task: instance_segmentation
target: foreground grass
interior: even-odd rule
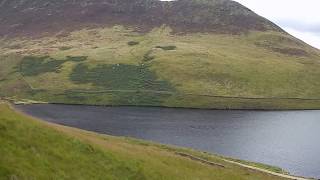
[[[106,179],[186,179],[250,179],[254,180],[259,179],[281,179],[279,177],[242,167],[225,161],[219,157],[192,151],[173,148],[160,145],[155,145],[145,142],[131,139],[110,137],[66,127],[44,123],[25,116],[12,110],[7,104],[0,104],[0,179]],[[217,166],[207,165],[176,154],[178,152],[186,152],[209,160],[212,162],[222,164],[224,168]]]

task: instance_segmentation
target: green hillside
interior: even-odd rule
[[[163,146],[126,138],[118,138],[96,134],[71,128],[41,122],[16,112],[6,104],[0,104],[0,174],[0,180],[25,179],[71,179],[83,180],[90,179],[120,179],[140,180],[147,179],[209,179],[230,179],[239,180],[250,179],[254,180],[259,179],[263,180],[282,179],[282,178],[243,167],[226,161],[219,157],[189,150],[180,149]],[[211,162],[211,165],[179,155],[179,153],[188,153],[202,159],[206,159]],[[264,166],[275,171],[280,169]]]
[[[30,0],[21,2],[15,1],[5,1],[0,8],[0,15],[5,21],[0,22],[0,78],[0,96],[18,100],[26,99],[45,102],[58,103],[108,105],[137,105],[204,108],[259,109],[320,109],[320,103],[320,51],[291,36],[269,21],[257,15],[248,9],[235,2],[227,0],[201,0],[169,2],[162,2],[154,0],[114,1],[110,4],[94,0],[90,4],[59,1],[51,2],[47,0],[39,1]],[[58,12],[54,11],[58,6],[62,10]],[[43,18],[48,11],[50,16]],[[17,22],[22,22],[16,27]],[[17,14],[16,9],[21,10]]]

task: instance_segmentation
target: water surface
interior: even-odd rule
[[[21,105],[17,108],[33,116],[41,118],[47,121],[106,134],[120,136],[128,136],[168,144],[176,145],[219,154],[245,160],[264,163],[281,167],[289,171],[291,174],[308,177],[320,178],[320,111],[237,111],[215,110],[179,109],[142,107],[106,107],[84,106],[60,105]]]

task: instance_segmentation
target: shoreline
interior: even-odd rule
[[[90,104],[64,103],[44,102],[30,102],[32,103],[26,102],[17,102],[11,101],[9,102],[17,106],[22,105],[20,106],[27,105],[39,105],[43,104],[52,105],[56,105],[75,106],[79,106],[98,107],[125,107],[144,108],[157,108],[172,109],[191,110],[204,110],[223,111],[255,111],[257,112],[262,111],[260,112],[276,111],[280,112],[283,111],[320,111],[320,107],[319,109],[313,108],[298,109],[288,108],[278,108],[280,109],[274,108],[225,108],[207,108],[187,107],[183,107],[167,106],[147,105],[107,105],[109,104],[104,105]]]

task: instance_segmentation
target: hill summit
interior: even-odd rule
[[[73,30],[85,27],[111,27],[115,25],[123,25],[127,27],[131,27],[138,31],[142,32],[149,31],[154,28],[165,24],[171,27],[175,33],[198,32],[241,33],[253,30],[265,31],[270,30],[281,31],[276,25],[265,19],[257,15],[252,11],[236,2],[228,0],[180,0],[167,2],[156,0],[57,0],[53,1],[47,0],[2,0],[0,4],[0,14],[1,18],[0,25],[0,32],[2,35],[15,34],[36,34],[48,32],[57,32],[63,30]]]

